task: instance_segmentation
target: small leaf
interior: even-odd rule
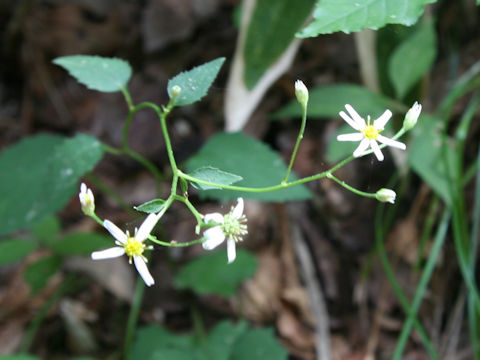
[[[4,265],[9,264],[16,261],[24,258],[34,250],[37,248],[37,244],[33,241],[28,239],[7,239],[0,241],[0,265]]]
[[[243,178],[240,176],[223,171],[213,167],[203,167],[193,171],[190,175],[204,181],[221,184],[222,185],[230,185],[237,182],[242,180]],[[219,187],[213,186],[192,182],[193,186],[202,190],[219,189]]]
[[[402,99],[406,94],[422,77],[429,70],[433,63],[436,55],[436,38],[434,26],[432,21],[426,21],[418,27],[415,33],[414,33],[398,46],[389,61],[389,65],[388,69],[390,78],[395,89],[398,98]]]
[[[147,213],[157,213],[161,211],[164,207],[165,200],[161,199],[155,199],[144,203],[136,207],[134,207],[135,210],[140,211]]]
[[[345,109],[345,104],[349,104],[353,106],[359,114],[367,114],[374,118],[378,117],[388,108],[394,108],[397,110],[405,110],[400,106],[396,105],[392,100],[386,97],[372,92],[364,87],[352,84],[337,84],[317,87],[309,91],[308,118],[322,118],[339,117],[339,112]],[[275,119],[287,117],[296,117],[301,118],[302,114],[302,109],[300,104],[296,100],[291,102],[271,116]]]
[[[221,133],[214,136],[204,145],[200,151],[187,161],[186,166],[189,171],[206,166],[210,166],[240,175],[244,178],[235,185],[253,187],[265,187],[280,184],[286,172],[287,168],[282,159],[266,145],[252,138],[241,133]],[[265,201],[281,201],[300,200],[310,198],[311,194],[306,187],[300,185],[271,192],[257,193],[214,189],[201,193],[201,195],[225,201],[240,197],[249,198]],[[296,179],[292,175],[291,180]]]
[[[89,254],[94,251],[101,250],[112,246],[112,238],[106,235],[93,233],[73,233],[75,234],[70,234],[55,242],[49,244],[50,248],[60,255],[68,256],[75,255],[82,255]]]
[[[236,260],[232,263],[228,265],[225,251],[219,251],[202,256],[192,261],[186,265],[179,271],[175,277],[175,284],[181,289],[190,289],[199,294],[215,294],[225,296],[230,296],[234,294],[241,282],[250,277],[255,273],[257,266],[257,262],[255,257],[242,249],[238,249]]]
[[[248,29],[243,50],[243,57],[245,64],[245,68],[244,77],[247,88],[251,90],[268,69],[284,52],[294,39],[295,34],[305,22],[312,10],[315,0],[278,0],[274,1],[268,0],[257,0],[252,16],[248,24]]]
[[[317,36],[320,34],[328,34],[339,31],[347,33],[359,31],[367,28],[376,30],[388,24],[400,24],[408,26],[413,25],[422,14],[426,4],[435,2],[437,0],[327,0],[318,1],[313,15],[315,20],[295,36],[303,38]]]
[[[115,92],[125,89],[132,73],[130,65],[126,61],[116,58],[109,58],[97,56],[83,55],[74,55],[70,56],[59,57],[53,60],[53,63],[62,67],[68,71],[78,82],[90,89],[105,92]]]
[[[231,357],[228,359],[235,360],[249,360],[253,359],[272,360],[286,360],[288,355],[286,350],[281,345],[275,337],[272,329],[251,329],[240,337],[234,345]]]
[[[183,106],[188,105],[200,100],[207,92],[217,75],[226,58],[219,58],[214,60],[192,69],[192,70],[180,73],[173,78],[169,80],[167,88],[169,96],[171,97],[171,90],[173,86],[178,86],[182,89],[175,101],[175,106]]]
[[[30,227],[46,218],[63,207],[71,198],[73,194],[78,193],[78,179],[93,168],[103,155],[103,150],[100,143],[93,137],[81,134],[72,138],[50,135],[38,135],[27,138],[3,151],[0,155],[0,168],[9,170],[1,172],[0,181],[0,235],[8,234],[13,231]]]
[[[37,293],[40,290],[46,285],[51,276],[57,272],[60,268],[61,263],[61,259],[56,256],[48,256],[40,259],[34,263],[30,264],[25,271],[24,275],[25,279],[30,286],[33,294]]]

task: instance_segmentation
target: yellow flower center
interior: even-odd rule
[[[146,248],[145,244],[144,243],[139,241],[134,237],[132,237],[128,236],[126,244],[124,244],[125,253],[130,259],[130,261],[133,256],[141,256]]]
[[[366,127],[362,132],[366,138],[372,139],[376,139],[378,136],[381,130],[375,129],[373,125],[367,125]]]
[[[224,222],[221,226],[223,232],[227,238],[233,239],[237,242],[242,240],[243,235],[248,233],[246,224],[247,220],[243,214],[240,218],[235,218],[229,213],[224,216]]]

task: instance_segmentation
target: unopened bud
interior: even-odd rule
[[[409,109],[405,117],[404,121],[403,126],[405,130],[409,130],[413,128],[416,124],[419,116],[422,109],[422,105],[417,102],[415,102],[413,106]]]
[[[182,90],[180,86],[176,85],[174,85],[170,90],[170,94],[171,98],[175,98],[179,96]]]
[[[304,108],[306,107],[308,102],[309,94],[308,90],[304,83],[300,80],[295,81],[295,94],[297,99]]]
[[[82,183],[80,188],[79,199],[81,204],[81,208],[83,212],[87,215],[91,215],[94,214],[95,208],[94,196],[90,188],[86,188],[88,187],[83,183]]]
[[[393,190],[384,188],[382,188],[376,192],[376,199],[381,202],[388,202],[393,204],[395,202],[396,194]]]

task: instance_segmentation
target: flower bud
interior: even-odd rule
[[[171,98],[175,98],[179,96],[182,90],[180,86],[176,85],[174,85],[170,90],[170,94]]]
[[[304,108],[306,107],[308,102],[309,94],[308,90],[304,83],[300,80],[295,81],[295,94],[297,99]]]
[[[403,125],[404,129],[408,131],[409,130],[413,128],[416,124],[419,116],[422,109],[422,105],[417,102],[415,102],[413,106],[409,109],[405,117]]]
[[[81,204],[81,208],[83,212],[87,215],[91,215],[94,214],[95,209],[94,196],[90,188],[86,188],[88,187],[83,183],[82,183],[80,188],[79,199]]]
[[[382,188],[376,192],[376,199],[381,202],[388,202],[393,204],[395,202],[396,194],[393,190],[384,188]]]

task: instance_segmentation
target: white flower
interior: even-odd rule
[[[87,187],[83,182],[80,187],[79,199],[81,204],[82,211],[87,215],[93,214],[95,209],[94,195],[93,194],[90,188],[87,188]]]
[[[300,80],[296,80],[295,85],[295,91],[296,97],[299,102],[302,106],[302,107],[306,107],[307,103],[308,103],[309,93],[307,88],[304,83]]]
[[[247,219],[243,213],[244,203],[242,198],[238,198],[236,206],[230,210],[228,214],[224,215],[217,213],[206,214],[204,218],[205,223],[213,222],[219,224],[204,231],[205,241],[201,244],[205,250],[212,250],[227,239],[227,252],[228,264],[234,261],[236,257],[236,242],[243,240],[243,236],[248,233],[246,224]]]
[[[393,190],[385,188],[381,188],[383,189],[378,190],[376,194],[376,199],[379,201],[384,202],[388,202],[393,204],[395,202],[396,194]]]
[[[353,156],[358,157],[362,155],[370,146],[379,161],[383,161],[384,157],[378,145],[377,141],[383,144],[405,150],[406,148],[405,144],[381,135],[380,134],[384,129],[384,127],[392,115],[391,111],[387,110],[377,119],[370,125],[370,116],[367,117],[367,123],[349,104],[344,105],[350,115],[348,115],[342,111],[339,114],[351,127],[358,131],[357,133],[343,134],[337,137],[337,141],[360,141],[360,143],[355,151],[354,150]]]
[[[405,129],[405,130],[409,130],[413,128],[416,124],[419,116],[422,109],[422,105],[417,102],[415,102],[413,106],[410,108],[405,117],[403,125]]]
[[[139,229],[135,229],[135,235],[131,237],[128,231],[124,232],[109,220],[104,220],[103,225],[116,240],[115,243],[118,246],[101,251],[93,252],[90,257],[94,260],[98,260],[119,257],[125,254],[129,257],[129,263],[134,263],[137,270],[147,286],[150,286],[154,284],[154,280],[150,273],[146,264],[148,260],[143,254],[144,251],[148,249],[152,249],[152,246],[146,246],[144,243],[161,216],[152,213],[144,220]]]

